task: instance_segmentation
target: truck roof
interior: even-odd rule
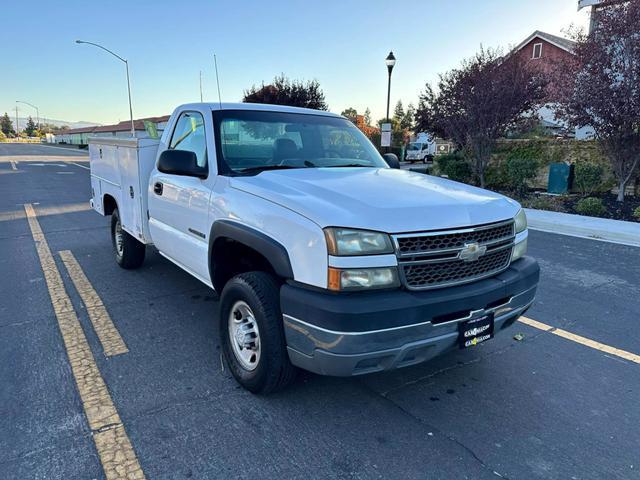
[[[205,102],[201,103],[192,103],[180,105],[178,109],[182,110],[190,108],[201,107],[209,108],[213,111],[218,110],[252,110],[281,112],[319,115],[342,118],[342,116],[331,112],[306,108],[295,107],[280,105],[249,103],[233,103],[225,102],[221,103],[217,102]]]

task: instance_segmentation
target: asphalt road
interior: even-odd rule
[[[144,267],[135,271],[122,271],[113,260],[107,219],[88,209],[90,190],[87,160],[81,153],[50,147],[0,144],[0,433],[0,479],[101,479],[105,477],[67,356],[23,204],[33,203],[38,219],[99,368],[147,479],[215,478],[456,479],[639,479],[640,475],[640,364],[518,322],[493,340],[472,350],[453,352],[429,363],[393,372],[343,380],[302,373],[291,389],[269,397],[255,396],[239,388],[221,365],[216,327],[218,302],[214,293],[150,249]],[[619,349],[639,354],[640,248],[531,231],[529,252],[539,260],[542,270],[538,299],[527,317]],[[57,252],[70,249],[106,308],[130,352],[106,358],[82,302]]]

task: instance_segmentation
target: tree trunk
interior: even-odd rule
[[[624,196],[626,188],[626,181],[623,181],[619,183],[619,191],[617,197],[617,201],[622,203],[623,201],[624,203]]]
[[[485,174],[484,169],[481,169],[479,173],[480,187],[481,188],[485,188]]]

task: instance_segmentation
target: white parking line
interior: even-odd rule
[[[85,166],[78,163],[69,161],[68,163],[72,164],[73,165],[77,166],[84,169],[90,170],[90,167]]]

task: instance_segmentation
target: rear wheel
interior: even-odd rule
[[[282,389],[291,383],[295,378],[296,370],[289,360],[283,331],[282,318],[279,302],[279,285],[273,276],[264,272],[250,272],[235,276],[226,284],[222,292],[219,329],[224,360],[235,379],[245,388],[253,393],[266,394]]]
[[[134,269],[138,268],[143,264],[145,256],[145,245],[136,239],[122,228],[121,222],[117,208],[112,212],[111,223],[111,230],[112,240],[116,261],[118,265],[125,269]]]

